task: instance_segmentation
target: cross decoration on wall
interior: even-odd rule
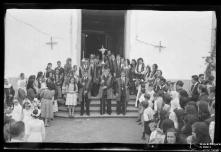
[[[159,52],[161,52],[161,49],[167,48],[166,47],[161,45],[161,41],[159,41],[159,45],[152,44],[139,39],[137,35],[136,38],[136,40],[141,43],[152,46],[156,48],[159,48]]]
[[[57,44],[57,42],[53,42],[52,37],[52,35],[50,41],[51,42],[46,42],[47,45],[51,45],[51,49],[53,50],[53,45]]]
[[[162,49],[167,47],[161,45],[161,41],[160,40],[159,45],[157,45],[154,47],[159,48],[159,52],[161,52],[161,48]]]

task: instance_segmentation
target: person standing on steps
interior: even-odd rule
[[[58,94],[57,93],[57,98],[59,101],[62,97],[62,87],[64,80],[64,70],[61,66],[61,61],[57,61],[57,66],[54,71],[55,71],[55,79],[57,92]]]
[[[126,76],[125,72],[123,70],[121,73],[121,77],[118,79],[117,80],[118,87],[116,88],[118,88],[117,91],[118,89],[117,94],[117,113],[118,115],[122,113],[124,116],[126,113],[127,107],[127,103],[129,100],[129,90],[128,88],[129,84],[129,80]]]
[[[105,65],[104,67],[104,71],[101,77],[101,84],[102,96],[100,100],[100,113],[101,115],[105,114],[106,110],[106,106],[107,108],[107,112],[110,116],[112,112],[111,105],[111,100],[113,95],[112,86],[112,78],[109,67],[107,66],[109,65]]]
[[[73,76],[70,80],[69,84],[66,87],[67,96],[66,99],[66,105],[68,106],[69,116],[70,117],[74,117],[74,111],[75,107],[77,104],[77,96],[78,92],[77,79],[74,77]]]
[[[88,60],[84,59],[82,61],[82,65],[79,70],[79,76],[80,80],[79,87],[79,99],[81,107],[81,110],[80,115],[82,116],[84,113],[84,107],[86,107],[86,113],[89,117],[90,113],[90,102],[88,98],[88,93],[90,89],[90,85],[91,79],[89,71],[89,65]]]

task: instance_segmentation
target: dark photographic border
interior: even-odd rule
[[[3,68],[4,70],[4,53],[5,49],[4,47],[5,43],[4,34],[4,21],[6,10],[11,8],[24,9],[84,9],[121,10],[128,10],[132,9],[143,10],[169,11],[215,11],[216,13],[217,22],[216,45],[217,60],[216,64],[218,71],[220,70],[220,61],[221,57],[220,53],[221,49],[221,33],[220,35],[221,27],[220,23],[221,19],[221,5],[207,5],[209,4],[196,5],[190,6],[192,5],[168,4],[155,4],[150,2],[149,4],[140,3],[126,4],[121,3],[117,4],[111,4],[87,3],[68,3],[70,4],[60,3],[51,2],[49,3],[3,3],[1,11],[2,31],[3,45],[1,58]],[[147,151],[158,150],[158,151],[163,150],[173,151],[182,150],[211,150],[215,150],[221,148],[220,144],[206,145],[164,145],[166,144],[158,145],[131,144],[107,143],[90,143],[86,144],[58,143],[19,143],[21,144],[13,143],[3,143],[2,147],[5,149],[31,149],[35,150],[39,149],[70,150],[143,150]],[[220,134],[220,113],[221,109],[220,104],[221,104],[220,99],[220,76],[219,72],[216,71],[217,76],[216,85],[216,112],[215,123],[215,143],[221,143]],[[1,101],[1,106],[4,107],[2,102]],[[4,71],[2,77],[4,79]],[[3,94],[2,97],[1,95],[3,102]],[[2,135],[3,142],[4,140]]]

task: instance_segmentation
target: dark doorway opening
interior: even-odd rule
[[[124,32],[125,16],[125,12],[127,11],[115,10],[82,10],[82,45],[81,58],[83,58],[83,50],[84,52],[84,56],[85,58],[89,58],[90,54],[92,54],[99,55],[101,58],[101,54],[99,51],[103,44],[103,47],[109,50],[114,54],[120,54],[122,57],[124,54]]]

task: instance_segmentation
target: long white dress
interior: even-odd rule
[[[16,121],[20,121],[22,118],[22,108],[20,104],[16,105],[15,105],[13,110],[11,114],[9,114],[13,117],[11,118],[14,119]]]
[[[34,119],[31,119],[27,125],[27,142],[43,142],[43,141],[45,138],[45,128],[43,120],[32,118]]]
[[[25,136],[27,133],[27,127],[29,126],[27,126],[29,122],[33,119],[31,115],[31,114],[33,110],[31,109],[28,110],[24,109],[23,110],[23,120],[22,121],[24,122],[25,126]]]
[[[65,105],[72,105],[76,106],[77,104],[77,96],[78,98],[77,94],[78,96],[77,92],[78,88],[76,84],[75,88],[76,86],[76,90],[74,92],[74,85],[73,84],[69,84],[69,86],[67,86],[67,90],[68,94],[67,92],[66,102]]]

